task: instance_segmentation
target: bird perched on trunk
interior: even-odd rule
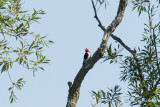
[[[87,60],[91,57],[91,54],[88,48],[87,49],[86,47],[84,56],[83,65],[84,65]]]

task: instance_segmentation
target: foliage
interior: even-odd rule
[[[104,5],[106,10],[107,6],[108,4],[109,6],[109,4],[108,0],[96,0],[96,6],[98,6],[97,12],[98,11],[100,7]]]
[[[0,41],[0,65],[1,73],[6,72],[8,72],[9,78],[10,78],[12,83],[12,87],[9,88],[9,91],[11,91],[10,101],[11,103],[16,100],[16,97],[13,91],[14,87],[15,87],[20,90],[24,84],[23,78],[19,79],[17,82],[13,82],[10,76],[9,72],[12,68],[13,65],[22,66],[28,70],[29,70],[33,71],[33,75],[38,69],[44,70],[44,68],[40,65],[45,63],[49,63],[50,60],[46,58],[47,57],[43,55],[42,51],[47,47],[53,42],[49,40],[45,40],[47,36],[42,36],[39,34],[35,34],[34,32],[30,32],[31,28],[31,24],[38,21],[40,19],[39,15],[42,15],[46,13],[42,10],[38,10],[33,9],[33,13],[29,15],[28,11],[26,11],[22,10],[22,5],[21,0],[1,0],[0,3],[0,32],[1,36]]]
[[[91,92],[93,99],[95,99],[96,103],[97,104],[92,104],[93,107],[97,107],[95,106],[99,107],[98,106],[100,103],[105,104],[106,104],[110,107],[112,106],[110,105],[117,107],[123,106],[122,105],[122,104],[120,96],[122,94],[121,91],[120,93],[121,89],[117,84],[113,89],[108,89],[108,91],[106,93],[102,90],[98,91],[97,93],[94,91]]]
[[[146,11],[148,15],[148,24],[145,24],[145,26],[142,40],[140,41],[145,42],[144,48],[142,49],[138,48],[137,52],[136,53],[138,59],[138,63],[133,56],[125,56],[124,62],[123,60],[122,62],[122,66],[120,67],[124,69],[121,72],[121,80],[123,81],[127,81],[128,79],[129,85],[129,89],[128,94],[130,98],[131,102],[131,106],[135,105],[146,106],[150,106],[154,107],[156,106],[160,106],[159,99],[160,101],[160,95],[158,85],[159,87],[160,81],[160,71],[159,60],[160,62],[159,55],[159,50],[160,40],[158,37],[160,33],[160,22],[158,22],[155,24],[153,24],[155,13],[156,12],[155,7],[154,5],[151,6],[150,2],[146,7]],[[159,8],[157,7],[156,7],[157,9]]]
[[[20,78],[17,82],[13,83],[15,82],[12,82],[12,87],[11,87],[8,89],[11,93],[10,97],[9,100],[10,98],[10,103],[13,103],[14,100],[16,103],[17,98],[15,94],[14,93],[14,87],[15,87],[19,90],[21,90],[25,83],[25,81],[23,81],[23,78]]]
[[[133,9],[133,10],[137,9],[137,11],[139,14],[140,16],[142,12],[146,12],[147,11],[147,7],[145,6],[147,6],[153,2],[155,1],[152,0],[131,0],[133,7],[132,5]],[[158,5],[154,7],[156,7],[159,6],[160,2],[160,0],[155,0],[156,3],[157,1],[156,5]]]
[[[102,62],[108,61],[106,60],[110,60],[110,63],[114,63],[113,62],[117,63],[119,59],[122,59],[120,58],[124,55],[120,54],[120,51],[121,53],[124,48],[119,44],[118,44],[117,48],[114,48],[113,50],[112,45],[111,43],[110,45],[106,47],[105,58],[104,56],[105,60]]]

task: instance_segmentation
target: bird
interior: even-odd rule
[[[83,62],[83,66],[87,60],[91,57],[91,54],[88,48],[85,48],[85,52]]]

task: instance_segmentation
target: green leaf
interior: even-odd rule
[[[44,71],[44,68],[42,67],[37,67],[39,68]]]
[[[21,78],[17,81],[22,81],[24,79],[22,78]]]
[[[35,18],[31,18],[34,19],[42,19],[39,17],[33,17]]]
[[[35,42],[36,41],[33,41],[29,48],[30,49],[31,49],[33,45]]]
[[[18,50],[14,50],[11,52],[16,52],[14,53],[20,52]]]
[[[21,44],[22,50],[24,47],[23,42],[20,40],[19,40]]]
[[[44,14],[46,13],[42,10],[36,11],[35,8],[31,14],[27,11],[23,10],[24,9],[22,4],[23,4],[21,0],[0,0],[0,34],[4,36],[1,37],[0,44],[0,57],[1,57],[0,61],[1,73],[9,70],[13,68],[11,67],[17,63],[19,63],[19,66],[21,66],[28,69],[33,71],[33,73],[39,69],[44,70],[44,68],[43,67],[39,67],[39,64],[46,63],[50,62],[44,57],[42,50],[43,52],[44,47],[48,46],[49,43],[53,43],[53,41],[49,40],[49,41],[44,39],[47,39],[42,37],[41,36],[40,34],[36,35],[30,30],[32,23],[42,18],[37,15]],[[15,90],[12,90],[17,88],[17,89],[21,90],[24,83],[26,82],[21,78],[16,82],[12,83],[12,87],[9,87],[10,94],[10,103],[12,103],[16,101],[16,97],[13,91]],[[4,37],[6,36],[7,38]],[[40,63],[37,62],[39,61]]]
[[[7,90],[12,91],[10,90],[14,87],[11,87]]]
[[[16,28],[16,32],[17,31],[23,26],[23,24],[22,22],[19,26],[19,27]]]
[[[20,64],[21,64],[23,60],[23,57],[20,57],[19,65]]]
[[[13,99],[12,97],[10,103],[12,104],[13,103]]]
[[[4,37],[4,33],[2,28],[1,27],[0,25],[1,33]]]

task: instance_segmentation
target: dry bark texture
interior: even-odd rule
[[[104,33],[104,37],[103,35],[102,41],[99,48],[97,50],[89,60],[87,60],[86,64],[83,66],[82,67],[76,76],[72,85],[69,89],[68,99],[66,107],[76,107],[77,102],[79,98],[80,92],[80,88],[83,80],[85,76],[88,72],[94,65],[104,54],[107,43],[109,38],[116,28],[120,23],[121,22],[124,15],[125,9],[128,3],[128,0],[120,0],[119,6],[117,14],[115,18],[112,22],[106,29],[103,26]],[[92,0],[92,4],[94,9],[95,15],[95,17],[97,20],[96,15],[97,17],[95,7],[93,1],[94,0]]]

